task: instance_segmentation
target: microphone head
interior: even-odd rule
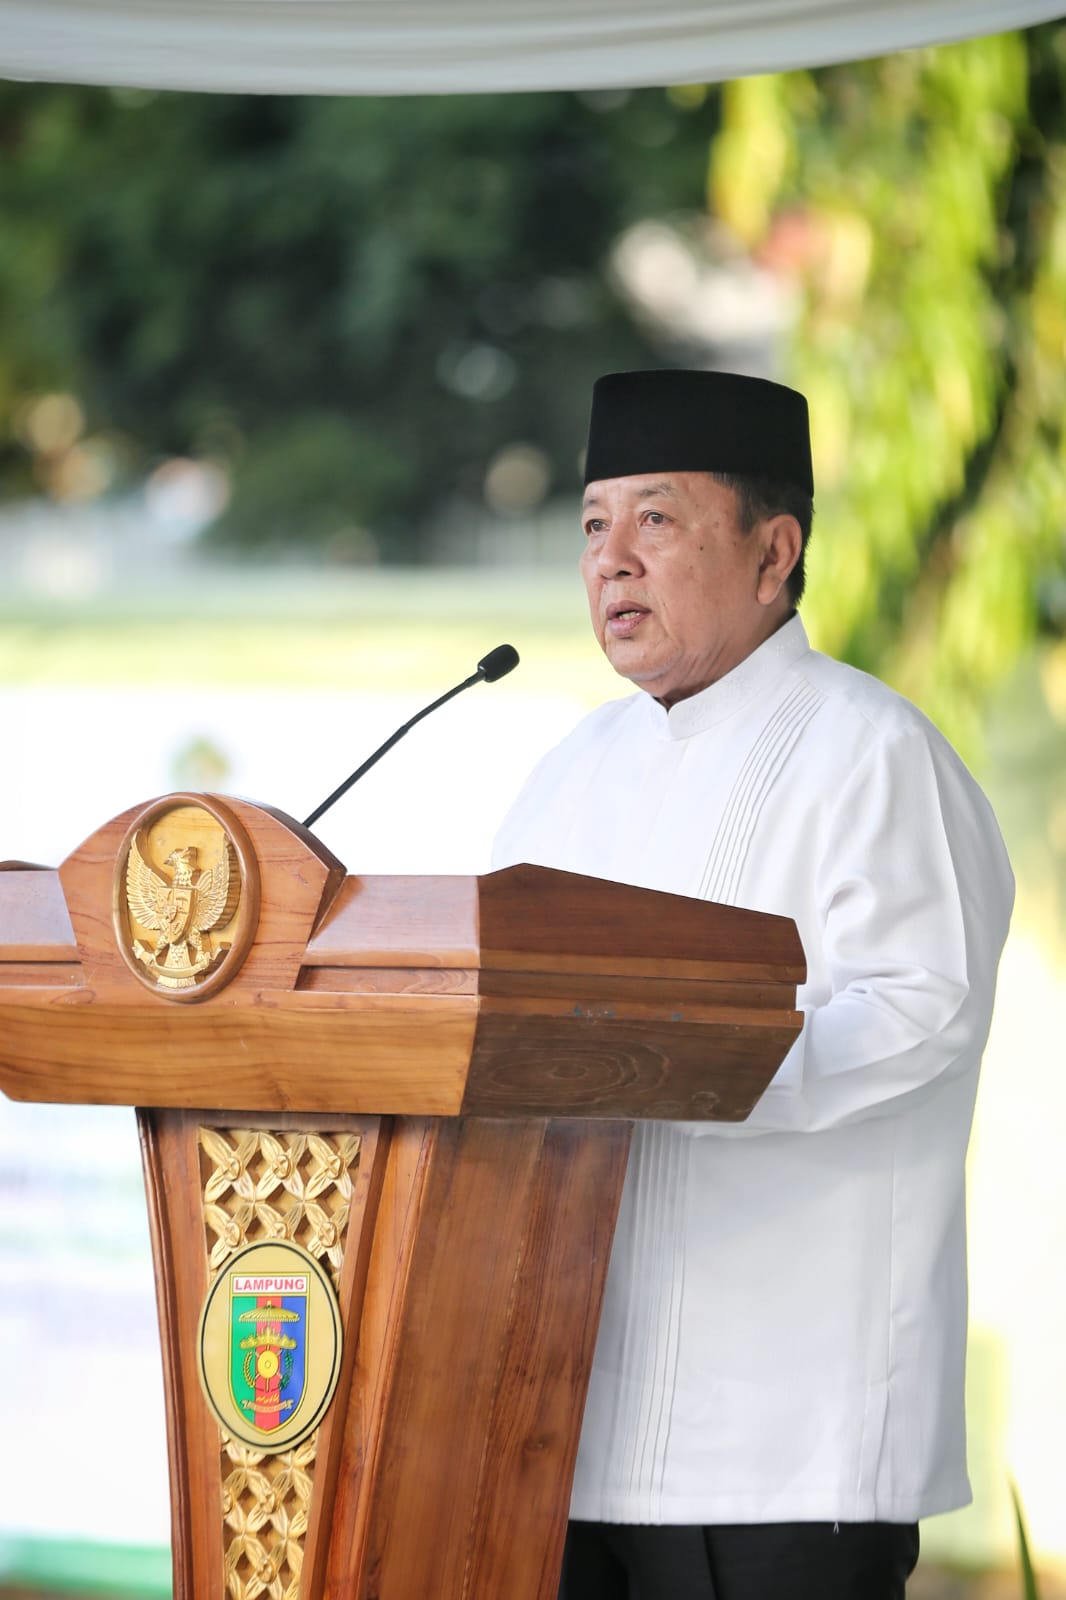
[[[511,644],[502,644],[491,651],[478,663],[477,670],[478,675],[487,682],[497,681],[519,664],[519,655]]]

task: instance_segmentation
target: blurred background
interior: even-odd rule
[[[804,618],[815,645],[884,677],[934,716],[992,794],[1020,880],[970,1157],[972,1508],[925,1524],[916,1597],[1022,1594],[1010,1481],[1017,1483],[1045,1596],[1066,1596],[1066,1167],[1060,1153],[1066,1090],[1066,23],[1013,34],[712,87],[411,98],[271,98],[0,83],[0,856],[56,864],[111,815],[176,787],[246,794],[302,817],[386,735],[507,639],[524,659],[512,678],[471,692],[416,731],[317,830],[352,871],[485,871],[493,829],[533,760],[590,706],[627,689],[597,656],[576,575],[580,462],[591,380],[603,370],[672,363],[746,370],[797,384],[811,399],[818,498]],[[147,1228],[132,1113],[17,1106],[0,1098],[0,1270],[5,1284],[0,1593],[153,1596],[170,1592],[165,1439]]]

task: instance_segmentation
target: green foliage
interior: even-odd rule
[[[707,145],[717,126],[717,100],[700,89],[588,95],[556,94],[377,100],[202,96],[7,84],[0,92],[0,488],[19,493],[33,482],[61,496],[97,481],[74,470],[70,453],[93,443],[105,467],[136,473],[165,453],[217,459],[231,475],[234,493],[219,536],[258,548],[297,543],[360,554],[372,530],[394,559],[417,556],[425,520],[445,506],[480,505],[487,468],[503,447],[528,441],[544,454],[549,482],[574,488],[590,378],[607,367],[656,359],[601,270],[616,232],[638,217],[703,208]],[[50,389],[73,390],[86,416],[75,442],[36,425],[32,397]]]
[[[1066,630],[1066,26],[1054,25],[811,72],[668,90],[376,100],[172,95],[35,85],[0,84],[0,494],[39,488],[65,499],[138,478],[160,456],[189,453],[224,465],[233,493],[215,537],[260,552],[300,545],[340,557],[418,558],[428,522],[481,507],[490,467],[510,445],[531,445],[542,468],[526,475],[549,492],[574,488],[590,379],[605,368],[663,361],[604,270],[611,245],[632,222],[714,211],[801,302],[786,373],[811,396],[819,503],[806,614],[824,647],[892,678],[972,752],[987,701],[1037,635]]]
[[[1023,1581],[1023,1592],[1024,1600],[1039,1600],[1039,1592],[1035,1572],[1030,1554],[1024,1517],[1020,1499],[1016,1486],[1011,1482],[1010,1491],[1015,1516]]]
[[[1066,564],[1066,450],[1063,437],[1066,385],[1066,27],[1051,24],[1028,31],[821,70],[729,84],[712,165],[713,203],[757,257],[798,285],[802,307],[789,358],[790,376],[811,398],[819,505],[807,613],[824,647],[893,679],[924,706],[964,748],[976,749],[983,707],[1037,633],[1066,627],[1062,588]]]

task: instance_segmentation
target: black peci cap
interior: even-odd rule
[[[768,380],[718,371],[654,370],[607,374],[594,384],[584,483],[645,473],[695,471],[714,471],[758,475],[800,485],[814,494],[807,401],[799,392]]]

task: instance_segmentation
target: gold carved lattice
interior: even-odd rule
[[[274,1239],[295,1241],[328,1265],[335,1284],[341,1267],[352,1194],[352,1176],[359,1163],[359,1134],[276,1134],[257,1129],[199,1129],[206,1245],[213,1271],[245,1244]],[[227,1532],[225,1544],[225,1584],[230,1600],[299,1600],[303,1549],[310,1510],[318,1430],[296,1447],[278,1454],[257,1450],[222,1434],[222,1513]]]
[[[304,1538],[307,1530],[312,1490],[312,1475],[318,1430],[297,1447],[278,1455],[268,1455],[222,1435],[222,1509],[226,1528],[224,1560],[226,1592],[236,1600],[254,1600],[258,1596],[268,1596],[270,1600],[299,1600]]]

